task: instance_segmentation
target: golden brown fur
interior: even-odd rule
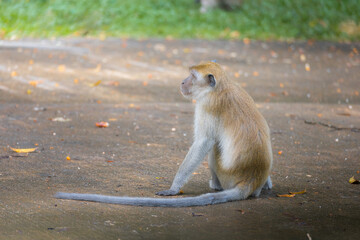
[[[228,79],[227,75],[218,64],[211,62],[207,62],[191,68],[191,70],[196,70],[204,76],[211,74],[215,76],[216,80],[216,85],[213,91],[209,94],[206,105],[206,111],[210,114],[219,119],[222,126],[234,143],[234,163],[231,169],[227,169],[222,166],[222,150],[218,143],[214,147],[216,162],[215,167],[220,181],[228,176],[236,179],[236,184],[252,186],[250,192],[252,192],[263,185],[269,174],[272,161],[272,154],[271,150],[269,129],[265,120],[257,109],[253,100],[240,86]]]

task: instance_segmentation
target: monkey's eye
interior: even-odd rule
[[[209,74],[208,75],[208,82],[211,87],[214,87],[216,84],[216,80],[214,76],[215,75]]]

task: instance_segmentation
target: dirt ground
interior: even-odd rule
[[[293,43],[208,41],[196,40],[144,40],[108,39],[104,41],[90,39],[0,41],[0,239],[305,239],[358,239],[360,235],[360,184],[349,184],[350,177],[360,178],[360,43],[346,44],[323,42],[297,42]],[[168,188],[191,143],[192,138],[193,104],[182,97],[178,90],[180,82],[187,75],[189,66],[213,59],[224,66],[230,76],[242,85],[253,97],[271,127],[274,162],[272,173],[274,189],[262,193],[260,198],[202,207],[168,208],[134,207],[54,199],[53,194],[59,191],[104,194],[111,195],[159,197],[153,193]],[[197,169],[189,183],[183,189],[183,197],[209,193],[208,181],[210,177],[208,167],[205,162]],[[37,148],[36,152],[27,154],[13,152],[10,148]],[[306,189],[306,193],[290,198],[276,196]],[[95,123],[101,121],[109,121],[109,128],[96,128]]]

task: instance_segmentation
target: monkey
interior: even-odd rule
[[[206,13],[207,11],[216,7],[219,7],[225,10],[233,10],[241,6],[241,5],[244,0],[198,0],[200,1],[196,1],[196,3],[201,3],[200,13]]]
[[[193,197],[163,198],[123,197],[92,194],[64,193],[59,192],[54,196],[57,198],[127,205],[162,207],[179,207],[202,206],[246,199],[251,196],[259,197],[262,189],[272,189],[270,174],[273,160],[269,128],[267,122],[257,108],[253,100],[247,92],[230,79],[220,65],[214,62],[205,62],[189,68],[190,75],[180,84],[180,91],[185,98],[196,100],[194,115],[194,138],[193,143],[179,168],[171,185],[170,189],[155,193],[161,196],[172,196],[180,194],[183,187],[206,156],[208,155],[208,164],[211,175],[209,186],[216,191]]]

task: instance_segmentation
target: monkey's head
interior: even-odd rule
[[[189,68],[190,74],[186,79],[182,81],[180,88],[183,95],[185,98],[199,99],[205,96],[211,92],[216,91],[222,83],[222,82],[225,77],[225,73],[219,64],[212,62],[206,62]]]

